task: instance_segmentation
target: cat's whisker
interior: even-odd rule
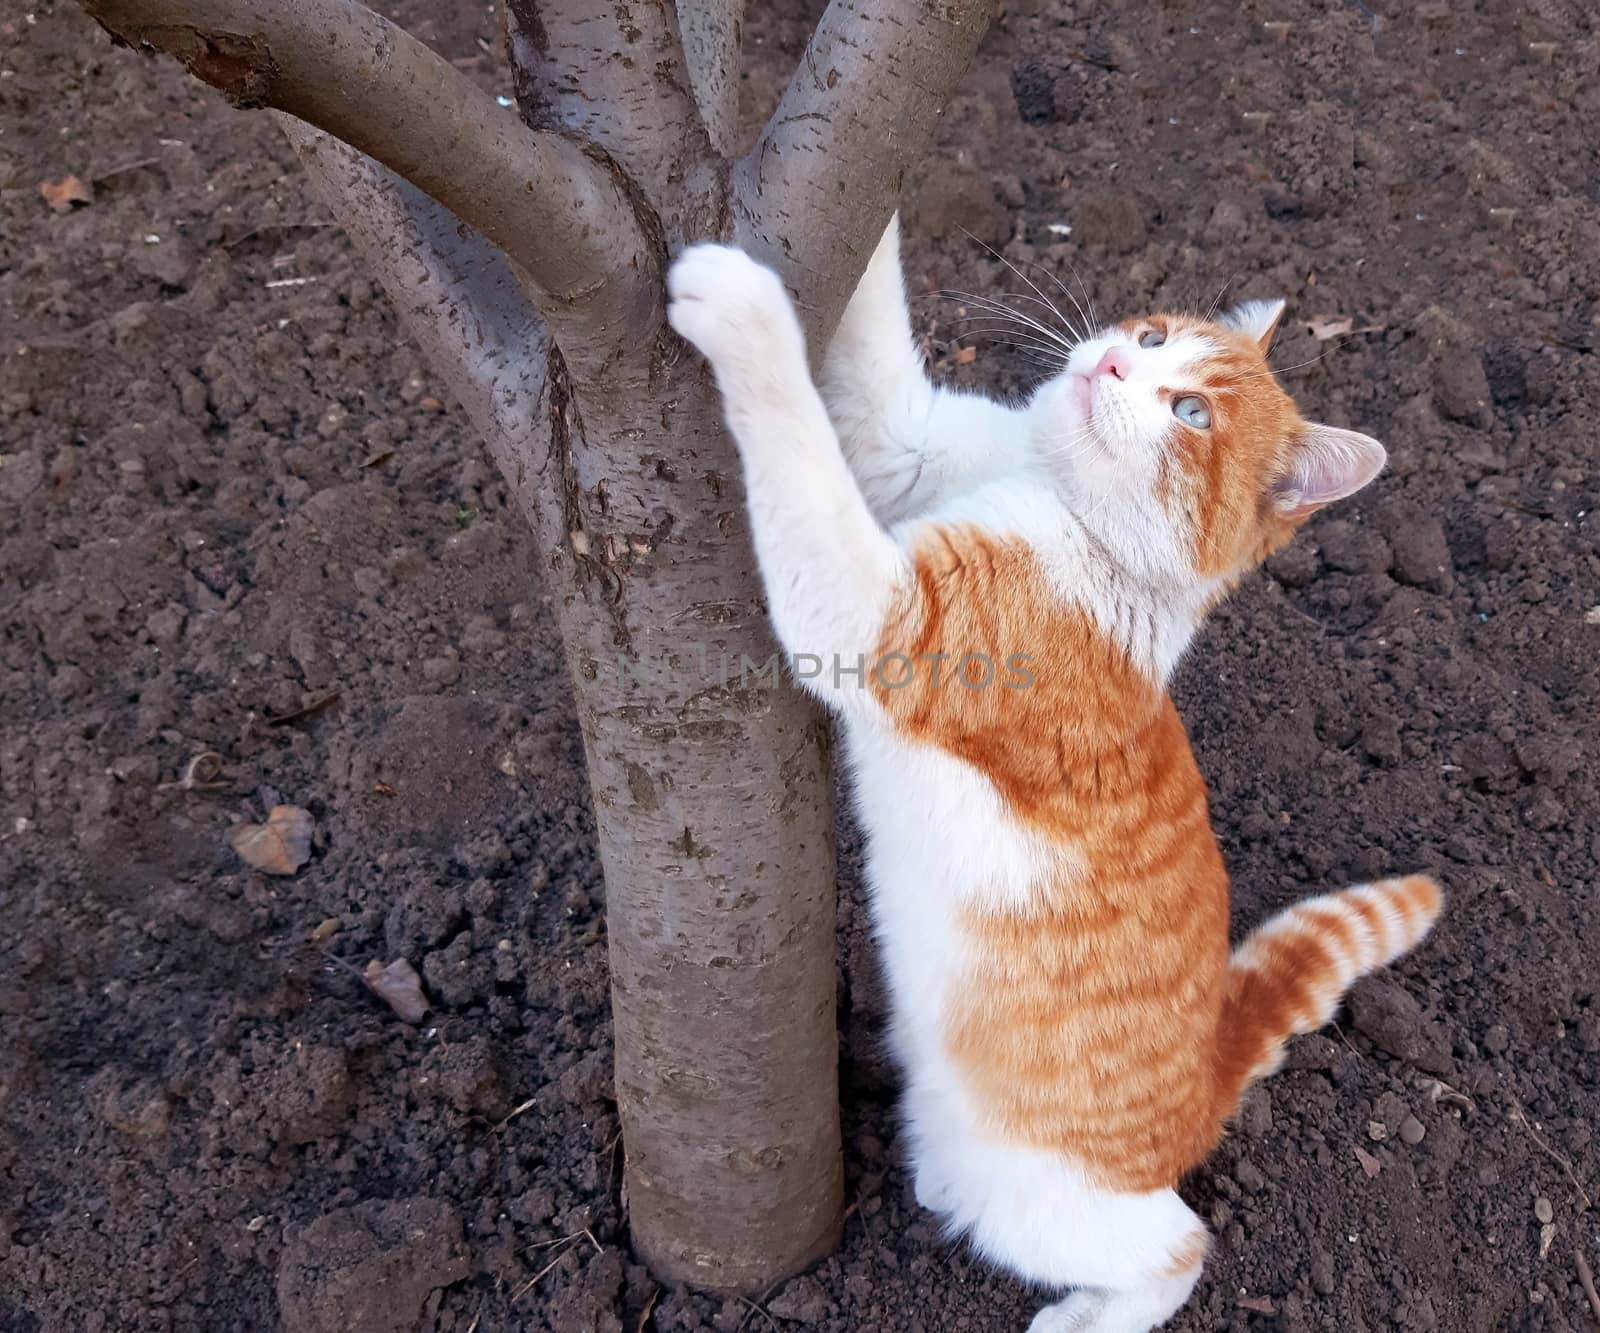
[[[1026,346],[1049,356],[1060,367],[1064,369],[1068,362],[1068,356],[1057,345],[1045,342],[1008,324],[995,324],[961,330],[958,338],[980,337],[992,342],[1007,342],[999,335],[1006,334],[1011,335],[1011,345]]]
[[[959,327],[981,319],[989,319],[997,321],[994,327],[1011,328],[1024,335],[1041,337],[1066,359],[1073,348],[1047,329],[1042,329],[1033,321],[998,312],[984,311],[983,313],[951,322],[953,327]]]
[[[1024,272],[997,250],[967,231],[968,236],[997,259],[1026,284],[1045,304],[1062,324],[1070,328],[1071,323],[1045,294]]]
[[[1088,335],[1079,323],[1067,317],[1057,306],[1045,299],[1019,292],[1008,292],[1003,294],[1002,299],[1022,301],[1045,307],[1061,322],[1068,333],[1075,342],[1085,341]],[[1028,261],[1030,267],[1038,268],[1045,276],[1056,282],[1057,287],[1063,286],[1059,280],[1036,262]],[[1062,287],[1066,295],[1073,300],[1079,314],[1087,325],[1087,318],[1070,291]]]
[[[1045,336],[1029,321],[1017,318],[1013,312],[995,311],[985,309],[973,314],[962,316],[949,322],[950,327],[957,327],[988,319],[1004,326],[1026,329],[1031,336]],[[1069,354],[1072,349],[1070,345],[1063,343],[1059,337],[1053,337],[1049,339],[1063,354]]]
[[[1052,439],[1066,439],[1065,443],[1053,448],[1038,451],[1042,457],[1049,458],[1064,456],[1081,456],[1090,445],[1097,446],[1087,460],[1090,464],[1096,462],[1109,450],[1109,440],[1095,428],[1092,422],[1067,436],[1043,437],[1046,442]]]
[[[1204,319],[1208,322],[1212,320],[1226,293],[1241,274],[1236,272],[1226,280],[1221,289],[1211,303],[1206,312]]]
[[[1061,334],[1025,312],[989,299],[970,293],[953,290],[946,290],[934,294],[943,297],[962,300],[986,313],[1006,316],[1028,324],[1069,350],[1074,344]],[[1017,299],[1047,306],[1023,294],[1011,294]]]
[[[1073,292],[1061,281],[1059,277],[1041,264],[1033,264],[1050,279],[1073,304],[1078,314],[1087,328],[1093,330],[1098,324],[1084,308],[1083,304]],[[1082,279],[1077,275],[1077,271],[1069,259],[1066,261],[1077,279],[1081,288],[1083,286]],[[1083,340],[1087,340],[1087,335],[1082,335]],[[1087,298],[1087,288],[1084,292]]]
[[[1312,365],[1328,356],[1333,352],[1339,350],[1345,345],[1345,341],[1340,341],[1317,355],[1306,360],[1286,367],[1270,367],[1263,371],[1231,377],[1226,382],[1230,384],[1244,383],[1255,379],[1281,376]]]
[[[1070,440],[1053,448],[1040,450],[1041,456],[1050,457],[1081,454],[1085,449],[1098,443],[1103,447],[1104,441],[1097,441],[1092,437],[1086,436],[1081,438]]]
[[[1064,260],[1083,294],[1084,302],[1088,307],[1087,318],[1090,328],[1097,329],[1101,326],[1092,297],[1079,271],[1069,257],[1062,255]],[[1057,282],[1072,300],[1082,314],[1083,306],[1065,285]]]

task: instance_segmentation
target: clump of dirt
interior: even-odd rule
[[[851,1213],[841,1252],[752,1308],[656,1285],[627,1252],[610,1056],[600,871],[562,663],[521,521],[471,433],[305,186],[271,124],[110,43],[72,6],[0,21],[0,203],[0,708],[0,1327],[19,1330],[274,1328],[977,1330],[1022,1329],[1039,1300],[946,1241],[910,1197],[881,1039],[884,1012],[852,837],[845,838],[841,892],[843,1087]],[[1029,350],[968,337],[944,288],[1044,295],[1072,319],[1275,294],[1291,303],[1274,360],[1308,412],[1384,438],[1393,462],[1377,485],[1315,524],[1216,616],[1178,682],[1233,872],[1240,930],[1297,897],[1392,870],[1433,869],[1449,888],[1446,918],[1423,951],[1360,988],[1340,1026],[1294,1042],[1286,1069],[1249,1098],[1232,1137],[1184,1188],[1219,1237],[1206,1279],[1174,1329],[1582,1329],[1588,1314],[1573,1251],[1600,1269],[1599,795],[1590,754],[1600,739],[1600,467],[1593,447],[1600,390],[1600,193],[1581,145],[1597,136],[1595,15],[1555,4],[1512,15],[1434,3],[1379,17],[1364,5],[1199,6],[1148,13],[1017,0],[988,40],[911,189],[908,249],[916,316],[941,375],[1012,392],[1041,372]],[[746,111],[759,116],[802,44],[814,8],[751,15]],[[309,863],[274,877],[240,862],[229,835],[289,804],[310,816]],[[408,4],[400,18],[498,92],[489,12],[437,19]],[[400,959],[415,965],[432,1011],[412,1027],[367,987],[362,969]],[[51,208],[38,185],[72,176],[89,198]]]

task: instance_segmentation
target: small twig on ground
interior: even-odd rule
[[[96,173],[90,178],[96,182],[102,181],[111,177],[144,167],[158,164],[160,160],[154,156],[126,163]]]
[[[278,716],[268,716],[263,719],[267,726],[281,726],[310,716],[323,710],[339,698],[340,690],[334,689],[314,699],[300,707]]]
[[[529,1098],[514,1108],[499,1122],[493,1127],[497,1131],[504,1128],[509,1122],[525,1112],[535,1105],[537,1098]]]
[[[635,1333],[643,1333],[649,1321],[662,1289],[657,1285],[652,1291],[636,1325]]]
[[[1593,1202],[1576,1173],[1571,1161],[1553,1148],[1538,1132],[1519,1107],[1514,1107],[1510,1118],[1523,1126],[1541,1149],[1562,1167],[1570,1182],[1583,1200],[1585,1210],[1593,1207]]]
[[[570,1251],[570,1247],[581,1237],[587,1238],[596,1251],[597,1255],[604,1254],[603,1248],[593,1235],[589,1228],[585,1227],[567,1236],[551,1241],[543,1242],[527,1247],[529,1251],[543,1248],[558,1247],[554,1258],[511,1296],[510,1303],[515,1304],[521,1297],[559,1264]]]
[[[740,1333],[744,1329],[752,1314],[759,1314],[774,1331],[774,1333],[779,1333],[778,1327],[772,1316],[759,1303],[741,1295],[739,1299],[748,1307],[746,1313],[736,1327],[735,1333]],[[774,1284],[760,1299],[763,1303],[780,1284]]]
[[[194,756],[187,765],[183,777],[177,781],[159,784],[156,790],[214,791],[227,789],[232,784],[223,780],[219,780],[223,766],[222,756],[215,752],[207,751]]]
[[[1343,1043],[1357,1059],[1360,1063],[1365,1063],[1365,1058],[1360,1051],[1354,1045],[1338,1023],[1332,1023],[1332,1027]]]
[[[530,1279],[512,1295],[510,1303],[515,1304],[521,1297],[559,1264],[569,1251],[571,1243],[578,1239],[575,1235],[565,1238],[565,1248],[560,1249],[555,1258]]]
[[[1573,1257],[1578,1271],[1579,1280],[1597,1321],[1597,1327],[1600,1327],[1600,1294],[1597,1290],[1593,1273],[1583,1252],[1581,1242],[1574,1247]]]
[[[314,222],[292,222],[257,225],[233,240],[223,242],[222,248],[229,250],[258,235],[271,231],[297,229],[322,229],[337,226],[337,223],[329,221],[318,221]]]

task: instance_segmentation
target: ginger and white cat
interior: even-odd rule
[[[1209,824],[1206,789],[1165,685],[1206,611],[1317,509],[1366,485],[1386,458],[1375,439],[1301,419],[1264,359],[1282,302],[1250,302],[1216,321],[1165,314],[1090,332],[1057,375],[1018,406],[931,386],[914,347],[892,222],[827,351],[819,390],[808,370],[803,334],[779,278],[734,248],[698,244],[682,254],[669,275],[671,325],[709,358],[743,462],[754,536],[775,629],[789,653],[821,656],[826,668],[805,683],[841,718],[863,826],[874,920],[886,962],[916,1197],[998,1265],[1066,1294],[1033,1319],[1032,1333],[1144,1333],[1178,1311],[1199,1279],[1209,1235],[1173,1186],[1213,1148],[1248,1082],[1277,1068],[1286,1038],[1328,1022],[1350,983],[1419,943],[1441,908],[1440,889],[1422,876],[1387,880],[1302,902],[1264,924],[1229,955],[1227,877]]]

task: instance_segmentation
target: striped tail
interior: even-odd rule
[[[1303,901],[1279,913],[1248,936],[1230,957],[1219,1035],[1218,1092],[1221,1114],[1231,1114],[1249,1083],[1279,1068],[1288,1036],[1313,1031],[1330,1021],[1353,982],[1413,948],[1425,937],[1442,908],[1442,891],[1431,878],[1407,875]]]

